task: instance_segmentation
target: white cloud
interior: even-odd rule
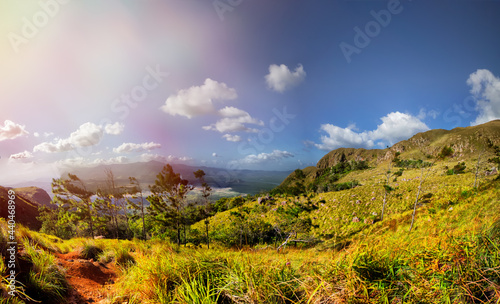
[[[239,142],[243,139],[241,137],[237,135],[226,134],[225,133],[222,137],[228,141],[233,142]]]
[[[354,127],[353,125],[343,128],[330,124],[323,124],[320,129],[328,134],[326,135],[321,135],[321,144],[316,144],[316,147],[323,150],[332,150],[341,147],[352,147],[356,148],[363,147],[371,148],[374,144],[372,139],[371,141],[367,132],[358,133],[353,131]]]
[[[279,66],[275,64],[271,64],[269,68],[269,74],[266,75],[265,78],[268,85],[273,90],[281,93],[290,88],[297,85],[303,81],[306,77],[306,73],[303,68],[300,64],[296,67],[294,72],[290,71],[286,65],[282,64]]]
[[[85,147],[97,145],[101,140],[104,134],[104,131],[102,127],[93,123],[88,122],[81,125],[76,131],[71,133],[69,137],[64,139],[57,138],[52,142],[44,142],[34,147],[33,150],[35,152],[41,151],[42,152],[51,153],[69,151],[74,149],[77,147]],[[46,136],[50,136],[51,133],[46,133],[45,132]]]
[[[383,123],[377,127],[377,129],[372,132],[370,137],[374,140],[383,140],[387,142],[391,145],[399,141],[407,139],[420,132],[429,130],[428,126],[417,118],[409,114],[402,113],[398,112],[393,112],[381,118]]]
[[[217,131],[221,133],[238,132],[242,131],[247,132],[256,132],[256,129],[247,127],[245,124],[252,124],[262,126],[265,124],[263,122],[250,116],[249,112],[233,107],[226,107],[218,111],[219,114],[224,117],[216,122],[216,123],[208,126],[204,126],[203,129]]]
[[[104,165],[119,164],[128,163],[129,161],[129,159],[125,156],[118,156],[113,158],[105,159],[99,158],[94,160],[93,163],[93,164],[100,165]]]
[[[226,106],[218,111],[221,116],[226,117],[238,117],[245,116],[249,115],[246,111],[239,109],[235,107],[230,106]]]
[[[188,118],[208,114],[215,113],[213,101],[216,100],[222,101],[227,100],[233,100],[237,98],[236,90],[228,87],[225,83],[220,83],[209,78],[207,78],[202,86],[193,86],[188,89],[180,90],[176,95],[172,95],[168,97],[165,103],[161,108],[166,113],[174,116],[177,115],[184,116]]]
[[[184,156],[185,157],[179,157],[170,155],[165,157],[165,156],[157,154],[145,153],[140,156],[142,162],[155,161],[157,161],[165,163],[171,163],[169,162],[175,163],[184,162],[188,162],[192,160],[192,158]]]
[[[0,141],[6,140],[9,139],[14,139],[21,136],[29,134],[25,129],[25,126],[17,124],[9,120],[5,120],[4,122],[4,126],[0,126]]]
[[[476,108],[479,113],[475,120],[470,125],[476,125],[500,118],[500,79],[488,70],[484,69],[479,69],[470,75],[466,83],[471,87],[470,91],[477,100]]]
[[[428,126],[416,117],[408,114],[397,112],[393,112],[381,118],[382,124],[378,125],[376,129],[372,131],[356,132],[354,125],[343,128],[330,124],[323,124],[320,129],[328,134],[322,135],[320,144],[315,144],[316,147],[323,150],[331,150],[342,147],[367,148],[371,148],[379,141],[377,145],[382,147],[386,144],[392,145],[397,142],[409,138],[417,133],[429,130]]]
[[[37,132],[35,132],[33,133],[34,137],[38,137],[37,138],[41,135]]]
[[[215,158],[219,157],[217,153],[213,152],[215,153],[212,153],[212,157],[217,157]]]
[[[17,160],[22,159],[28,159],[33,158],[33,154],[28,151],[24,151],[19,153],[10,155],[9,159]]]
[[[105,125],[104,130],[106,134],[114,135],[118,135],[122,133],[125,127],[123,123],[117,122],[113,124],[109,124]]]
[[[126,153],[142,151],[148,151],[161,148],[161,144],[152,142],[147,143],[138,144],[132,143],[124,143],[118,147],[117,148],[113,148],[113,152],[118,153]]]
[[[111,124],[106,124],[104,127],[90,122],[88,122],[81,125],[76,131],[71,133],[69,137],[64,139],[58,138],[55,139],[51,142],[44,142],[32,148],[34,152],[41,152],[50,153],[63,152],[73,150],[78,147],[86,147],[98,145],[105,134],[116,135],[121,134],[124,128],[123,124],[118,122]],[[44,132],[44,137],[49,137],[53,135],[53,133]],[[41,134],[37,133],[39,137]]]
[[[419,119],[419,120],[423,120],[428,117],[432,117],[434,119],[438,118],[439,112],[435,110],[431,110],[427,111],[425,108],[421,108],[418,115],[415,117]]]
[[[33,149],[34,152],[39,152],[52,153],[69,151],[74,149],[75,147],[70,143],[68,139],[56,139],[52,142],[44,142],[40,144],[35,146]]]
[[[260,164],[265,163],[271,161],[279,161],[283,159],[288,158],[294,157],[295,156],[291,153],[286,151],[274,150],[273,152],[269,153],[251,154],[237,161],[233,161],[232,163],[247,164]]]
[[[98,144],[101,140],[103,136],[104,132],[102,127],[93,123],[88,122],[81,125],[78,130],[70,134],[69,142],[76,146],[81,147],[93,146]]]

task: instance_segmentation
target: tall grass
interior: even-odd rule
[[[61,302],[64,298],[68,287],[64,272],[59,268],[53,255],[40,248],[36,245],[31,243],[27,238],[22,241],[25,254],[24,259],[33,265],[32,266],[27,275],[26,284],[26,293],[32,298],[36,300],[43,300],[48,303],[56,303]]]

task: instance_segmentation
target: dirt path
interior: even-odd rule
[[[73,252],[66,254],[56,254],[59,265],[66,269],[66,275],[70,288],[68,295],[68,304],[97,303],[105,303],[106,296],[112,288],[117,276],[115,265],[112,263],[105,264],[91,260],[80,259],[77,252]]]

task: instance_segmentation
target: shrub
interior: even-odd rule
[[[453,155],[454,151],[451,147],[446,146],[444,147],[443,147],[441,151],[438,155],[438,157],[443,159],[445,158]]]
[[[91,259],[97,260],[99,255],[103,252],[103,249],[92,241],[88,241],[84,243],[82,248],[81,249],[80,254],[81,258],[90,260]]]
[[[135,259],[126,248],[121,247],[115,251],[115,261],[118,266],[125,268],[127,268],[136,263]]]
[[[461,162],[463,163],[459,163],[452,168],[454,169],[450,169],[445,173],[448,175],[463,174],[465,171],[466,167],[465,162]]]

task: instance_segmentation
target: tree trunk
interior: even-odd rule
[[[387,190],[385,190],[383,202],[383,204],[381,216],[381,221],[383,221],[384,213],[386,204],[387,194]]]
[[[87,202],[88,209],[89,223],[91,234],[92,238],[94,239],[93,223],[92,216],[91,207],[91,203]]]
[[[484,151],[484,148],[481,153],[480,153],[478,157],[478,161],[476,167],[475,178],[473,188],[476,188],[478,175],[479,173],[480,159]]]
[[[210,249],[209,244],[209,221],[207,220],[205,221],[206,227],[206,237],[207,245],[207,249]]]
[[[411,224],[409,231],[410,232],[411,232],[414,224],[415,215],[416,213],[416,209],[420,194],[423,181],[423,167],[422,169],[422,173],[420,179],[419,187],[418,188],[416,199],[414,205]]]
[[[141,193],[141,210],[142,216],[143,232],[143,239],[146,240],[146,230],[145,223],[144,206],[144,200],[142,195],[142,191]]]

